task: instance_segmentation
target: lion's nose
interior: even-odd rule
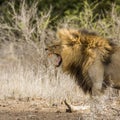
[[[46,52],[48,49],[49,48],[45,48]]]

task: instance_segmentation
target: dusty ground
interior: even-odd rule
[[[0,103],[0,120],[90,120],[93,118],[89,116],[91,115],[90,114],[89,110],[81,110],[81,112],[77,113],[70,113],[66,112],[66,106],[64,104],[60,105],[55,105],[57,104],[51,105],[52,106],[46,104],[45,101],[41,100],[27,101],[7,100],[1,100]],[[113,102],[109,100],[107,103],[112,104],[112,107],[107,106],[105,110],[104,108],[104,114],[96,114],[94,119],[97,120],[120,120],[120,101]]]

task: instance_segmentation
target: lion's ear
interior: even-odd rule
[[[60,40],[65,40],[72,39],[72,36],[69,30],[67,29],[60,29],[57,31],[57,35]]]
[[[60,29],[57,31],[57,35],[60,40],[65,41],[63,40],[67,41],[65,40],[70,41],[68,40],[72,41],[75,41],[77,37],[78,39],[79,35],[79,31],[72,29]]]

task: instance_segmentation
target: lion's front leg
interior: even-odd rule
[[[97,58],[95,61],[90,67],[88,71],[88,73],[93,85],[92,88],[92,96],[100,96],[102,92],[102,88],[104,76],[104,67],[100,60]]]
[[[92,81],[93,85],[92,88],[91,103],[90,102],[91,108],[90,106],[91,110],[91,114],[93,117],[93,119],[96,113],[102,114],[103,109],[104,105],[103,102],[104,104],[104,100],[101,100],[102,96],[102,88],[104,77],[104,67],[100,60],[97,58],[95,62],[93,64],[89,69],[88,72],[89,76]]]

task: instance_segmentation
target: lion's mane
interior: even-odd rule
[[[91,65],[93,64],[96,59],[96,58],[100,60],[103,64],[108,64],[111,62],[110,59],[112,53],[114,52],[115,48],[115,44],[114,44],[107,39],[101,37],[94,33],[92,33],[82,30],[84,31],[80,31],[65,29],[60,29],[57,34],[60,39],[62,40],[61,45],[65,45],[69,47],[74,42],[75,45],[76,43],[76,47],[73,47],[75,48],[70,50],[71,54],[67,55],[67,57],[62,59],[65,59],[65,65],[63,65],[63,70],[67,72],[73,77],[74,77],[77,82],[81,88],[82,88],[85,93],[89,93],[92,94],[93,81],[91,79],[88,74],[88,70]],[[66,42],[67,40],[67,44]]]

